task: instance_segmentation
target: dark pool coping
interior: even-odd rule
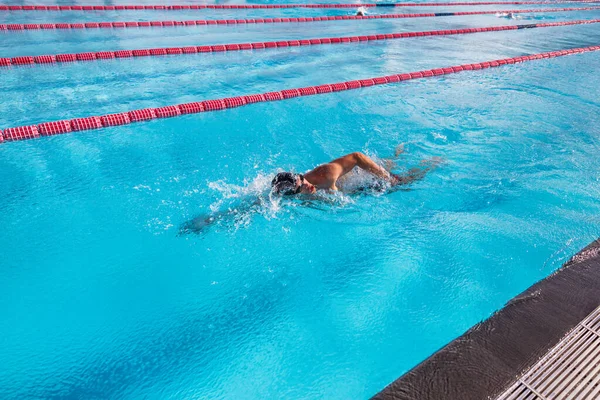
[[[382,390],[373,399],[382,400],[485,399],[497,397],[526,370],[533,365],[570,330],[600,305],[600,238],[577,254],[553,274],[532,286],[511,300],[500,310],[486,320],[477,324]]]

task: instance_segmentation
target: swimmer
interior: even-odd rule
[[[375,179],[367,184],[352,190],[346,190],[347,195],[367,192],[371,190],[378,192],[387,192],[422,179],[440,164],[441,159],[437,158],[422,161],[419,167],[412,168],[402,175],[394,174],[388,171],[397,167],[392,159],[382,160],[386,168],[379,165],[367,155],[359,152],[355,152],[336,159],[328,163],[320,165],[304,174],[289,172],[280,172],[272,179],[270,191],[256,197],[243,198],[234,208],[200,215],[182,224],[179,230],[179,235],[194,233],[198,234],[203,232],[215,223],[233,223],[261,210],[268,206],[271,201],[271,195],[277,197],[299,195],[309,202],[303,204],[309,204],[311,199],[319,201],[324,199],[315,193],[319,190],[330,193],[341,191],[337,184],[355,168],[364,171]],[[405,150],[401,144],[396,149],[394,156],[396,158]]]
[[[367,12],[367,11],[366,7],[359,7],[357,10],[355,15],[358,16],[366,16]]]
[[[515,19],[520,19],[521,17],[516,15],[512,12],[502,12],[500,13],[496,13],[496,15],[498,18]]]
[[[288,172],[282,172],[277,174],[271,183],[273,193],[281,195],[308,194],[314,194],[317,190],[338,191],[337,183],[339,179],[357,167],[388,183],[392,187],[400,185],[406,185],[423,178],[427,172],[434,168],[440,161],[436,159],[422,162],[423,168],[413,168],[404,175],[397,175],[391,173],[364,154],[359,152],[354,152],[336,159],[328,163],[320,165],[304,174]]]

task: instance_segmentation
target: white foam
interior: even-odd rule
[[[356,15],[363,15],[363,16],[367,15],[368,11],[366,7],[359,7],[356,11]]]

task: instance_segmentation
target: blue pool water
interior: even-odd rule
[[[55,398],[366,399],[536,281],[547,276],[600,233],[600,176],[597,160],[600,149],[599,52],[364,89],[254,105],[236,109],[0,145],[0,322],[0,399]],[[333,82],[599,44],[599,25],[565,27],[222,54],[163,57],[1,69],[0,128],[48,121]],[[0,57],[68,52],[320,37],[523,23],[486,16],[244,26],[0,33]],[[396,160],[399,173],[430,157],[442,157],[444,164],[407,190],[386,194],[324,196],[308,203],[272,200],[267,194],[270,179],[279,168],[303,171],[343,154],[359,150],[384,159],[402,142],[406,151]],[[173,12],[89,13],[0,13],[0,22],[176,19]],[[344,10],[202,11],[205,17],[334,15]],[[238,209],[199,235],[178,235],[179,226],[194,216]],[[545,21],[600,18],[600,11],[527,15]]]

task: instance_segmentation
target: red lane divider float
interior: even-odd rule
[[[360,20],[383,19],[434,17],[480,15],[502,13],[541,13],[582,11],[599,10],[600,6],[592,7],[562,8],[507,10],[479,11],[470,11],[446,13],[387,14],[376,15],[358,16],[351,15],[341,16],[304,17],[296,18],[273,18],[210,20],[164,21],[118,22],[66,23],[20,24],[0,24],[0,31],[14,31],[48,29],[74,29],[123,28],[154,27],[188,26],[203,25],[231,25],[244,24],[310,22],[346,20]]]
[[[345,37],[340,37],[309,39],[304,39],[270,42],[261,42],[234,44],[211,45],[129,50],[90,52],[67,54],[31,56],[24,56],[9,58],[0,58],[0,66],[16,66],[36,64],[47,64],[80,61],[91,61],[105,59],[113,59],[131,57],[147,57],[180,54],[220,52],[224,52],[287,47],[329,44],[348,43],[429,36],[442,36],[485,32],[539,28],[600,23],[600,19],[580,20],[560,22],[499,26],[475,28],[468,28],[453,30],[446,30],[411,32]]]
[[[75,119],[49,122],[33,125],[10,128],[0,132],[0,141],[15,141],[67,133],[74,131],[97,129],[104,127],[123,125],[134,122],[151,120],[157,118],[165,118],[188,114],[206,112],[238,107],[259,102],[276,101],[302,96],[314,95],[398,82],[409,80],[475,70],[485,69],[510,64],[600,50],[600,45],[594,46],[547,52],[503,59],[494,60],[478,63],[460,65],[378,77],[366,79],[299,88],[288,89],[274,92],[218,99],[154,108],[150,108],[100,116],[93,116]]]
[[[329,9],[366,7],[370,8],[377,7],[411,7],[466,6],[499,5],[539,5],[558,4],[581,3],[598,3],[598,0],[562,0],[558,1],[492,1],[423,3],[376,3],[354,4],[343,3],[339,4],[244,4],[233,5],[213,4],[209,5],[205,4],[155,5],[58,5],[54,6],[38,5],[0,5],[0,11],[102,11],[125,10],[181,10],[214,9],[283,9],[300,8]]]

